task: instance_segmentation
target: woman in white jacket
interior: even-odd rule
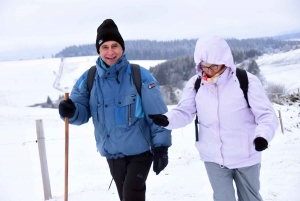
[[[184,88],[183,95],[176,108],[164,114],[159,114],[149,115],[155,124],[162,126],[170,130],[186,126],[192,122],[197,112],[199,123],[199,131],[198,136],[199,140],[195,144],[200,154],[200,158],[204,161],[207,172],[214,194],[213,196],[215,201],[236,201],[233,180],[236,186],[239,201],[261,201],[259,176],[260,174],[261,151],[265,150],[272,139],[278,126],[278,120],[271,103],[268,99],[261,83],[257,77],[247,72],[249,83],[248,98],[251,109],[248,106],[236,75],[236,69],[230,48],[224,39],[217,37],[212,37],[204,39],[198,39],[195,49],[194,58],[197,74],[190,79]],[[201,78],[201,85],[197,93],[194,88],[195,81],[199,75]]]

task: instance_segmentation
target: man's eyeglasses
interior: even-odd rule
[[[200,68],[204,71],[208,71],[209,69],[212,70],[217,70],[219,66],[220,65],[213,65],[209,66],[209,67],[204,65],[200,63]]]

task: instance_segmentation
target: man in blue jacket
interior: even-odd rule
[[[148,114],[158,114],[167,112],[167,107],[162,97],[158,83],[148,70],[142,67],[140,68],[141,72],[142,85],[141,90],[141,98],[133,82],[130,64],[126,58],[124,42],[113,20],[107,19],[97,28],[96,47],[97,51],[100,55],[96,62],[96,73],[91,92],[89,92],[87,85],[88,70],[78,79],[71,92],[70,97],[67,101],[61,101],[59,105],[59,113],[62,118],[69,117],[69,124],[80,125],[88,122],[90,117],[92,117],[97,148],[101,155],[107,158],[111,174],[116,184],[120,200],[131,201],[145,201],[146,181],[153,160],[153,169],[157,175],[168,165],[168,147],[171,146],[171,131],[156,125],[149,119]]]

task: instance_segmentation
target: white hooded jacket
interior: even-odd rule
[[[236,76],[236,69],[230,48],[224,39],[217,37],[210,37],[212,38],[198,39],[195,49],[194,56],[197,74],[190,79],[184,88],[183,95],[176,108],[165,114],[168,118],[169,124],[166,128],[171,130],[185,126],[193,121],[197,110],[199,125],[199,140],[196,144],[201,159],[206,162],[213,162],[229,168],[237,168],[250,166],[261,162],[261,152],[256,152],[253,142],[256,137],[263,137],[270,143],[278,126],[278,120],[272,105],[266,95],[262,85],[257,77],[247,72],[249,83],[248,98],[251,108],[249,109],[242,90],[240,89],[239,82]],[[197,77],[202,75],[202,71],[197,65],[202,61],[212,64],[223,64],[227,67],[225,71],[211,83],[202,82],[197,94],[194,87]]]

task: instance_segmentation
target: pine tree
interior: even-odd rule
[[[256,62],[255,60],[251,59],[249,61],[248,72],[249,72],[255,75],[258,75],[260,71],[259,67]]]
[[[47,102],[45,102],[49,105],[53,104],[52,103],[52,101],[48,95],[47,100]]]

